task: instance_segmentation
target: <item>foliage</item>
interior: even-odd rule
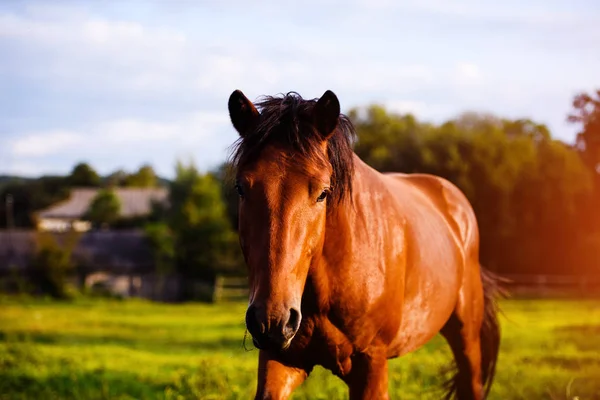
[[[243,347],[245,303],[215,305],[187,304],[171,305],[132,300],[127,302],[78,300],[68,303],[32,301],[21,303],[8,299],[0,301],[0,398],[63,399],[175,399],[180,398],[223,399],[252,399],[256,381],[257,352],[246,339],[247,352]],[[512,300],[504,300],[501,305],[505,316],[501,318],[503,336],[496,380],[490,395],[490,400],[537,399],[595,399],[600,391],[600,342],[594,338],[600,333],[600,303],[596,300]],[[451,360],[449,348],[439,334],[421,350],[390,361],[390,398],[415,399],[440,399],[439,389],[445,376],[441,371]],[[322,368],[317,368],[294,395],[294,399],[347,399],[348,393],[341,381]]]
[[[153,168],[149,165],[143,165],[138,171],[132,174],[125,176],[123,180],[122,185],[126,187],[130,187],[149,188],[158,186],[158,179],[156,174]]]
[[[68,178],[68,182],[70,186],[77,187],[99,187],[100,183],[100,178],[96,171],[87,163],[78,163],[74,168]]]
[[[100,226],[108,226],[118,220],[121,207],[120,200],[112,190],[108,189],[103,189],[98,191],[98,192],[90,204],[84,217],[94,224]]]
[[[120,170],[104,178],[100,178],[96,171],[88,163],[80,163],[75,166],[70,174],[66,176],[45,176],[34,179],[30,179],[8,176],[0,176],[0,229],[7,226],[6,215],[7,217],[6,199],[9,194],[13,196],[13,214],[14,226],[18,228],[30,228],[35,227],[36,212],[67,199],[72,187],[103,187],[107,188],[128,186],[133,187],[154,187],[165,184],[155,173],[151,166],[143,165],[137,172],[130,174]],[[112,222],[114,227],[121,227],[125,228],[142,226],[146,221],[144,217],[139,219],[127,220],[119,219]]]
[[[143,164],[136,172],[130,173],[122,169],[120,169],[106,176],[103,181],[103,186],[108,187],[127,187],[150,188],[163,185],[165,181],[158,177],[152,166],[148,164]]]
[[[600,88],[595,94],[581,93],[574,97],[573,104],[573,111],[568,117],[568,121],[580,124],[581,128],[577,138],[577,144],[578,148],[582,153],[586,162],[592,171],[600,174]]]
[[[470,112],[439,124],[424,122],[409,114],[392,114],[378,104],[348,112],[356,126],[359,138],[355,148],[358,155],[371,166],[381,171],[432,173],[446,178],[462,189],[475,209],[480,229],[482,263],[498,272],[539,273],[597,273],[600,254],[600,215],[597,210],[600,199],[600,91],[590,94],[583,93],[575,96],[569,120],[580,125],[577,141],[574,147],[552,138],[546,126],[528,119],[506,119]],[[209,279],[218,271],[240,271],[241,255],[232,228],[237,229],[238,198],[233,186],[228,163],[224,163],[210,174],[202,175],[194,168],[177,165],[177,179],[170,183],[172,209],[155,211],[150,221],[164,223],[172,231],[176,270],[189,276]],[[36,179],[4,179],[0,191],[0,227],[6,227],[6,196],[13,195],[15,227],[35,227],[35,212],[67,198],[71,185],[98,186],[97,174],[88,164],[79,163],[68,177],[47,176]],[[105,187],[126,186],[149,187],[164,183],[148,164],[132,174],[118,170],[99,183]],[[148,220],[143,218],[126,221],[107,214],[113,228],[143,226]]]
[[[226,209],[227,216],[233,229],[237,231],[238,227],[238,216],[239,196],[234,184],[233,170],[231,165],[228,161],[218,166],[211,174],[220,184],[221,190]]]
[[[37,179],[27,180],[15,179],[5,184],[0,190],[0,228],[7,227],[6,214],[7,216],[6,204],[6,199],[9,194],[13,196],[13,214],[14,226],[18,228],[29,228],[35,226],[35,212],[68,198],[70,186],[66,177],[45,176]]]
[[[219,183],[212,174],[201,174],[193,164],[187,165],[177,162],[175,179],[170,183],[168,207],[156,209],[153,217],[156,221],[146,226],[146,235],[161,263],[174,265],[175,271],[185,277],[190,284],[192,280],[201,280],[212,281],[217,273],[236,273],[241,271],[241,260],[238,242],[227,215]],[[186,292],[185,297],[191,296],[191,286]]]
[[[163,222],[150,222],[145,227],[145,234],[153,252],[153,257],[156,267],[157,272],[161,275],[165,275],[174,271],[175,255],[175,235],[169,226]]]
[[[364,110],[354,109],[349,114],[356,126],[358,137],[355,150],[362,159],[378,170],[411,173],[418,172],[434,174],[445,178],[456,184],[468,197],[477,215],[481,239],[481,263],[499,272],[538,273],[584,272],[596,268],[590,251],[582,254],[582,243],[589,235],[580,222],[584,217],[582,205],[591,198],[592,190],[590,175],[576,150],[559,141],[552,139],[546,126],[530,120],[509,120],[476,113],[467,113],[439,125],[418,122],[414,116],[393,114],[379,106],[372,106]]]
[[[592,94],[582,93],[576,96],[573,101],[573,111],[568,117],[568,121],[580,125],[576,143],[577,149],[593,177],[593,195],[580,204],[582,218],[578,221],[588,234],[581,241],[580,255],[587,256],[587,262],[593,262],[597,264],[600,259],[600,214],[597,209],[600,202],[600,89]]]
[[[171,183],[169,200],[171,205],[170,225],[177,235],[176,250],[178,261],[178,268],[184,275],[202,278],[212,278],[217,272],[237,267],[236,251],[238,247],[237,240],[226,215],[225,208],[219,184],[210,174],[201,175],[193,165],[186,166],[178,162],[175,180]]]
[[[106,187],[119,187],[123,186],[125,181],[129,175],[126,171],[120,169],[106,176],[103,180],[103,186]]]
[[[69,286],[68,279],[75,271],[75,266],[71,257],[74,249],[79,239],[79,235],[75,232],[71,232],[66,235],[62,244],[51,233],[39,232],[37,238],[37,246],[35,255],[32,261],[30,272],[31,279],[35,287],[42,293],[58,299],[64,299],[72,297],[73,291]]]

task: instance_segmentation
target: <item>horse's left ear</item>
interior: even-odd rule
[[[318,131],[325,140],[330,138],[334,132],[339,120],[340,110],[340,104],[338,98],[331,90],[327,90],[317,102],[315,109],[315,124]]]
[[[250,100],[239,90],[235,90],[230,96],[228,103],[228,107],[231,121],[235,128],[242,137],[255,128],[258,123],[260,116],[260,114]]]

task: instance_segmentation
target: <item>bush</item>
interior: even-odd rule
[[[48,233],[40,233],[38,236],[36,253],[32,261],[31,270],[32,281],[37,290],[42,293],[58,299],[65,299],[72,298],[75,293],[74,289],[68,282],[68,278],[74,274],[75,270],[75,266],[71,258],[72,252],[79,238],[78,234],[72,232],[67,235],[65,242],[62,246],[53,235]]]
[[[113,191],[109,189],[99,190],[96,196],[92,201],[85,215],[88,220],[92,222],[96,226],[107,227],[118,221],[121,208],[121,204],[119,199]]]

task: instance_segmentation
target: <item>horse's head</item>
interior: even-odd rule
[[[304,100],[296,94],[289,94],[282,97],[268,97],[256,106],[239,91],[234,91],[229,100],[229,111],[232,123],[240,136],[233,159],[236,170],[236,187],[239,193],[239,239],[249,272],[250,292],[249,306],[246,316],[246,325],[258,348],[284,349],[289,346],[301,323],[301,302],[309,271],[323,246],[328,203],[339,201],[350,188],[350,178],[352,171],[351,124],[340,112],[340,104],[335,94],[329,90],[318,100]]]

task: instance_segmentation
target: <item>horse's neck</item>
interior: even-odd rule
[[[344,275],[344,270],[350,267],[350,261],[356,252],[360,253],[366,251],[362,248],[367,241],[373,243],[373,237],[368,238],[369,232],[374,232],[374,227],[383,225],[384,213],[378,212],[378,202],[377,197],[384,194],[383,185],[380,173],[370,167],[355,156],[355,172],[353,176],[353,189],[350,197],[345,199],[328,213],[326,225],[324,245],[320,260],[311,270],[311,279],[317,287],[321,286],[321,296],[327,296],[327,287],[331,287],[331,280]],[[353,279],[352,284],[361,285],[360,276],[352,273]]]

